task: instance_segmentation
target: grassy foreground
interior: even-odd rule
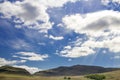
[[[34,76],[26,76],[20,75],[6,74],[0,74],[0,80],[65,80],[64,77],[65,76],[57,77],[48,77]],[[101,74],[106,76],[106,79],[104,80],[120,80],[120,71],[114,71],[112,72],[103,73]],[[72,78],[69,80],[91,80],[89,79],[88,79],[83,76],[68,76]]]

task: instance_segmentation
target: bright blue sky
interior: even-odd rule
[[[47,69],[56,67],[61,66],[69,66],[78,64],[85,65],[95,65],[107,67],[120,67],[120,46],[119,48],[120,43],[119,38],[120,40],[120,31],[119,33],[120,27],[119,29],[120,23],[120,0],[58,0],[60,1],[52,0],[0,0],[0,66],[7,65],[11,65],[17,67],[21,67],[25,68],[30,71],[35,71]]]

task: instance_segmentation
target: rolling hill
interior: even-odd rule
[[[79,65],[74,65],[76,66],[66,67],[65,66],[56,68],[43,71],[40,71],[34,74],[34,75],[41,76],[71,76],[84,75],[88,74],[101,73],[108,72],[112,71],[119,70],[119,68],[106,68],[97,66],[93,66]]]
[[[85,75],[92,73],[90,74],[94,73],[101,74],[106,76],[106,79],[104,80],[120,80],[120,75],[119,77],[120,71],[120,70],[117,70],[120,68],[107,68],[96,66],[92,66],[78,65],[74,65],[76,66],[67,67],[63,66],[65,67],[60,67],[44,71],[42,71],[35,73],[39,76],[33,75],[29,75],[29,74],[25,69],[10,67],[12,66],[6,66],[0,67],[0,80],[64,80],[64,76],[70,77],[71,79],[72,80],[89,80],[82,74],[87,74]],[[55,72],[57,73],[55,76]],[[46,71],[47,73],[47,74],[45,73]],[[49,74],[52,73],[52,75]],[[46,74],[48,76],[45,76]],[[42,76],[43,74],[44,76]],[[102,73],[103,72],[105,73]],[[78,75],[79,74],[81,75]]]
[[[0,73],[0,80],[65,80],[64,77],[65,76],[51,76],[53,77],[49,76],[36,76],[30,75],[32,76],[25,75],[11,74],[4,73]],[[103,80],[120,80],[120,70],[118,70],[116,71],[107,72],[103,73],[99,73],[100,75],[102,75],[100,74],[105,75],[106,79]],[[82,76],[66,76],[69,77],[72,79],[70,80],[90,80],[84,76],[86,75]]]
[[[27,70],[20,68],[18,68],[10,66],[3,66],[1,67],[0,68],[0,73],[15,74],[22,75],[30,75],[30,74]]]

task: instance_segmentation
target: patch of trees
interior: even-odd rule
[[[66,77],[65,75],[64,80],[71,80],[71,77]]]
[[[95,80],[102,80],[106,78],[105,75],[92,74],[91,74],[84,77]]]

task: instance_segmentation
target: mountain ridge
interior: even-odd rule
[[[106,68],[99,66],[85,65],[75,65],[71,66],[62,66],[55,68],[42,71],[37,72],[33,74],[32,75],[37,76],[74,76],[85,75],[90,74],[101,73],[113,71],[120,70],[120,68]],[[23,69],[24,68],[20,68],[9,66],[3,66],[1,67],[0,68],[0,73],[14,74],[23,75],[31,75],[27,70]]]
[[[120,70],[120,68],[105,68],[100,66],[96,66],[82,65],[75,65],[73,66],[68,67],[66,66],[62,66],[55,68],[47,70],[37,72],[33,75],[42,76],[73,76],[84,75],[89,74],[100,73],[113,71],[118,70]]]

